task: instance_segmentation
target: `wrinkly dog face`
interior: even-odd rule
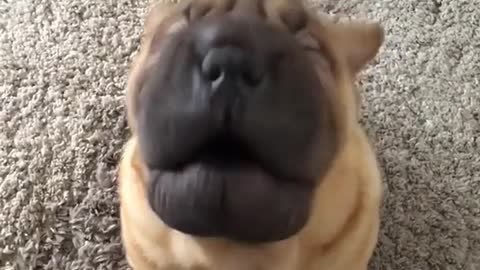
[[[199,237],[221,237],[238,241],[255,243],[283,240],[299,232],[308,220],[314,190],[327,172],[355,118],[356,102],[352,87],[355,74],[375,55],[382,41],[382,29],[376,24],[334,24],[308,14],[299,2],[284,0],[195,0],[173,5],[161,4],[153,9],[146,21],[145,38],[131,74],[128,89],[128,106],[129,122],[138,141],[140,153],[146,172],[147,196],[151,207],[164,223],[176,230]]]

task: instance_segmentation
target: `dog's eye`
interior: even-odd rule
[[[307,32],[304,31],[300,32],[296,35],[299,42],[304,49],[308,51],[319,52],[321,51],[321,47],[318,41],[314,38]]]
[[[310,53],[310,57],[314,60],[315,65],[323,70],[328,70],[331,68],[330,61],[327,51],[323,44],[306,31],[303,31],[299,33],[298,32],[297,36],[300,45],[304,50],[305,52]]]
[[[179,19],[174,21],[167,29],[167,34],[170,34],[175,33],[186,27],[188,22],[187,21],[185,18],[181,18]]]

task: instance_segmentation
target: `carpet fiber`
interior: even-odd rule
[[[127,269],[120,245],[115,172],[120,150],[128,134],[124,114],[124,90],[129,64],[138,44],[146,2],[131,0],[98,1],[94,0],[2,0],[0,4],[0,269]],[[387,31],[386,43],[375,63],[364,72],[361,81],[364,108],[363,121],[377,149],[385,177],[385,196],[382,227],[379,244],[371,264],[371,269],[451,269],[480,270],[480,128],[480,5],[478,0],[310,0],[314,7],[328,12],[381,20]]]

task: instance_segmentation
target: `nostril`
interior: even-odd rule
[[[201,72],[204,79],[210,83],[215,89],[222,86],[230,86],[250,88],[256,88],[261,84],[264,78],[263,68],[262,70],[252,57],[246,52],[243,49],[234,47],[223,47],[219,48],[211,48],[201,63]]]
[[[203,72],[206,78],[211,82],[212,82],[216,81],[222,77],[222,73],[223,73],[222,69],[217,65],[214,65],[210,67],[205,67],[203,70]]]
[[[209,52],[203,60],[201,68],[201,71],[204,78],[210,82],[214,82],[220,79],[224,76],[224,70],[222,66],[221,62],[218,58],[218,57],[217,53],[213,52]]]
[[[251,87],[255,87],[261,84],[263,77],[262,75],[257,72],[251,70],[247,70],[243,72],[242,73],[242,80],[246,85],[247,86]]]

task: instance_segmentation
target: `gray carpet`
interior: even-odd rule
[[[124,0],[101,1],[93,0],[2,0],[0,7],[0,269],[126,269],[120,244],[116,189],[115,165],[128,132],[124,120],[123,90],[131,57],[137,48],[146,1]],[[385,174],[385,188],[386,192],[380,241],[370,269],[453,269],[480,270],[480,150],[478,138],[480,134],[480,2],[476,0],[324,0],[310,0],[313,4],[331,12],[380,19],[387,29],[386,43],[376,62],[362,75],[363,97],[365,104],[363,120],[376,146]]]

